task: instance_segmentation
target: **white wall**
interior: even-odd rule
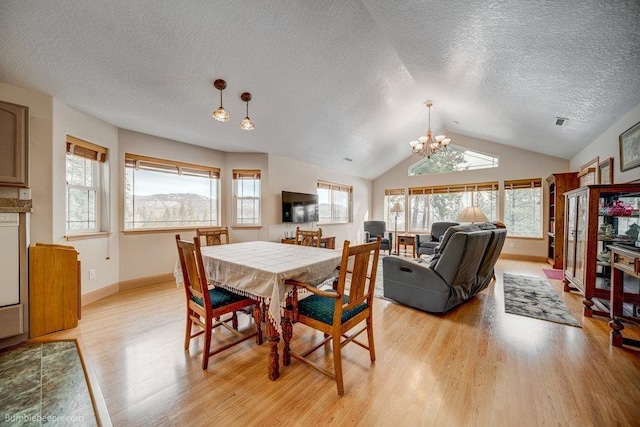
[[[53,198],[52,147],[53,125],[53,97],[46,95],[0,82],[0,100],[29,107],[29,146],[30,168],[30,185],[33,204],[33,212],[30,216],[30,243],[52,243],[53,233],[53,223],[52,202]],[[0,198],[18,198],[18,192],[17,188],[0,187]]]
[[[234,242],[241,242],[259,240],[269,240],[269,228],[271,223],[267,214],[269,211],[268,187],[269,177],[268,154],[240,153],[226,153],[226,166],[221,174],[222,188],[222,192],[225,204],[224,213],[222,224],[230,227],[230,239]],[[233,180],[232,173],[233,169],[252,169],[261,171],[261,200],[262,204],[261,209],[261,227],[232,227],[233,219],[232,203],[233,189]]]
[[[281,191],[287,191],[309,193],[316,193],[318,180],[353,186],[353,222],[345,224],[320,224],[323,236],[336,236],[336,248],[341,248],[344,240],[350,240],[353,244],[362,242],[363,237],[362,222],[370,218],[372,191],[372,181],[370,180],[340,173],[306,163],[275,155],[269,155],[268,207],[269,235],[268,241],[279,241],[284,237],[285,231],[291,232],[295,231],[296,225],[289,223],[282,223],[281,202]],[[314,223],[308,226],[314,229],[319,225]]]
[[[257,240],[280,241],[286,230],[291,231],[296,228],[281,222],[281,194],[282,190],[313,193],[317,191],[317,181],[322,180],[354,186],[354,213],[353,222],[348,224],[323,225],[323,235],[336,237],[337,248],[346,239],[356,242],[362,241],[362,220],[369,218],[372,181],[334,172],[320,167],[278,156],[257,153],[227,153],[126,130],[120,129],[118,134],[119,142],[119,177],[124,177],[124,153],[143,155],[217,167],[221,168],[221,188],[223,196],[221,202],[222,224],[230,226],[231,239],[235,242]],[[174,238],[176,231],[122,234],[119,239],[120,265],[120,281],[124,281],[171,273],[175,265],[176,253]],[[231,227],[232,221],[232,169],[261,169],[262,198],[262,227]],[[118,228],[124,231],[124,189],[121,180],[118,185]],[[180,236],[188,239],[194,236],[194,231],[182,231]]]
[[[220,151],[192,145],[127,130],[120,129],[118,133],[119,145],[118,172],[119,180],[117,188],[118,194],[118,207],[117,212],[119,233],[124,230],[124,178],[125,174],[124,161],[124,154],[128,153],[215,167],[225,169],[225,153]],[[165,274],[173,272],[177,255],[175,240],[175,231],[164,232],[121,234],[119,241],[120,261],[120,281],[124,281]],[[189,239],[196,235],[193,231],[179,232],[182,238]],[[222,204],[222,213],[226,208],[224,198]]]
[[[486,169],[415,176],[408,176],[408,168],[423,158],[416,156],[411,156],[373,181],[373,219],[383,220],[384,216],[383,208],[384,190],[391,188],[405,188],[421,186],[431,186],[496,181],[500,181],[499,200],[499,206],[503,206],[504,198],[504,192],[501,181],[513,179],[540,178],[544,179],[553,173],[569,171],[569,161],[484,140],[458,135],[452,135],[454,143],[459,146],[486,153],[499,156],[499,168]],[[508,238],[503,249],[504,254],[546,257],[546,237],[548,218],[547,210],[543,208],[543,238],[538,239],[522,238]],[[543,207],[548,205],[548,191],[544,191]]]
[[[118,131],[116,127],[75,109],[54,98],[53,105],[53,128],[52,175],[53,207],[52,211],[53,229],[52,243],[74,246],[80,255],[82,292],[84,294],[119,282],[118,221],[117,189],[120,184],[118,177]],[[110,236],[68,241],[64,237],[66,233],[65,217],[66,213],[65,183],[66,169],[66,135],[77,137],[108,149],[105,165],[109,206],[109,224]],[[95,278],[89,279],[89,269],[95,270]]]
[[[640,104],[622,117],[601,135],[592,142],[584,149],[571,159],[570,164],[571,170],[575,171],[579,171],[580,167],[598,156],[600,162],[610,157],[614,158],[613,166],[614,174],[614,183],[624,183],[640,179],[640,167],[623,172],[620,171],[619,140],[619,135],[640,121]]]

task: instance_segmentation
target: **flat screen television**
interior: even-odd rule
[[[319,215],[318,198],[317,194],[310,194],[282,191],[282,222],[304,223],[311,222],[317,222],[319,219]]]

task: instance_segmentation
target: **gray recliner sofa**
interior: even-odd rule
[[[424,311],[436,313],[443,313],[455,307],[485,289],[493,278],[495,264],[504,244],[507,229],[497,228],[489,222],[471,225],[460,225],[449,228],[443,237],[433,257],[424,261],[405,259],[398,257],[384,257],[383,262],[383,278],[384,296],[405,305]]]

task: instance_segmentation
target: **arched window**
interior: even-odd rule
[[[457,146],[450,145],[446,151],[441,151],[437,153],[429,159],[426,158],[409,167],[408,174],[410,176],[469,170],[473,170],[498,167],[500,157]]]

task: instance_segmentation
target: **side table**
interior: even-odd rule
[[[397,234],[396,237],[396,254],[400,256],[400,245],[404,245],[404,251],[406,256],[407,246],[411,246],[412,252],[412,258],[416,258],[415,240],[415,236],[412,234]]]

